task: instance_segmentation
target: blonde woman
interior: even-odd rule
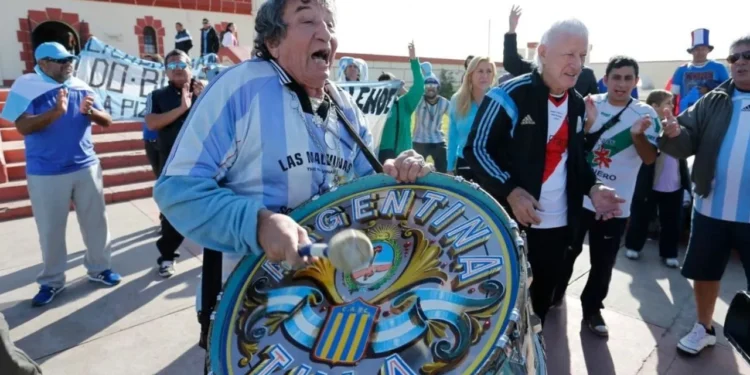
[[[463,81],[458,91],[451,99],[449,113],[448,145],[447,156],[448,166],[447,170],[454,174],[459,175],[467,179],[471,179],[472,175],[467,164],[463,158],[463,150],[479,106],[488,90],[494,82],[497,73],[495,64],[489,57],[477,56],[470,61]]]

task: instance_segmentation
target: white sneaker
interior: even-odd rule
[[[634,260],[639,258],[640,254],[640,253],[636,251],[631,249],[627,249],[625,255],[628,258]]]
[[[176,272],[175,266],[177,262],[171,261],[161,261],[159,264],[158,272],[160,276],[165,277],[165,278],[173,276]]]
[[[677,346],[678,350],[691,355],[696,355],[702,351],[706,346],[714,346],[716,343],[716,338],[713,326],[710,332],[706,331],[705,327],[701,323],[696,323],[691,331],[679,341]]]
[[[677,268],[680,266],[679,262],[677,258],[666,258],[665,257],[664,262],[667,267],[673,268]]]

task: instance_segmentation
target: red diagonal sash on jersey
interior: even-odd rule
[[[555,170],[562,159],[563,154],[566,152],[568,145],[568,120],[566,115],[561,125],[558,130],[547,143],[545,163],[543,178],[543,184],[550,177]]]

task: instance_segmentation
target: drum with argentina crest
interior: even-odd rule
[[[289,215],[305,228],[312,242],[326,243],[335,234],[346,228],[364,231],[373,244],[374,256],[371,262],[349,273],[336,270],[327,259],[320,259],[300,270],[288,271],[260,256],[246,256],[228,279],[219,300],[211,328],[209,347],[211,370],[215,375],[296,374],[321,375],[390,374],[547,374],[544,346],[530,306],[528,291],[530,276],[523,240],[516,224],[494,199],[475,184],[456,177],[432,173],[413,184],[403,184],[384,174],[364,177],[316,197],[292,211]]]

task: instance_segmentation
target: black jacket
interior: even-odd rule
[[[503,53],[503,68],[512,75],[517,76],[531,72],[533,68],[533,63],[529,61],[522,59],[518,53],[517,44],[517,37],[515,33],[505,33]],[[584,66],[576,84],[575,89],[583,96],[591,95],[599,93],[597,80],[593,71],[591,68]]]
[[[180,106],[182,101],[181,94],[181,90],[170,84],[168,84],[163,87],[152,91],[147,99],[147,113],[159,114],[168,112]],[[190,110],[186,111],[172,123],[159,130],[157,134],[157,144],[159,151],[160,160],[163,166],[166,161],[185,121],[193,107],[192,105]],[[197,96],[193,92],[193,104],[197,100]]]
[[[218,35],[216,31],[213,27],[209,27],[206,38],[205,42],[203,38],[203,29],[200,30],[199,36],[201,39],[201,45],[200,56],[207,54],[213,53],[217,53],[220,47],[220,43]],[[203,53],[206,49],[205,43],[207,44],[207,52]]]
[[[175,48],[184,52],[188,54],[190,50],[193,46],[192,38],[190,34],[186,29],[177,33],[175,37]]]
[[[510,80],[499,87],[493,88],[485,97],[477,113],[463,152],[464,157],[481,186],[508,209],[507,197],[514,188],[521,187],[538,200],[541,193],[548,138],[548,109],[549,91],[537,70]],[[568,129],[567,186],[568,227],[573,230],[583,207],[583,198],[597,182],[596,176],[586,160],[583,139],[583,127],[585,106],[582,96],[571,88],[568,92]],[[533,124],[521,124],[521,119],[531,116]]]

